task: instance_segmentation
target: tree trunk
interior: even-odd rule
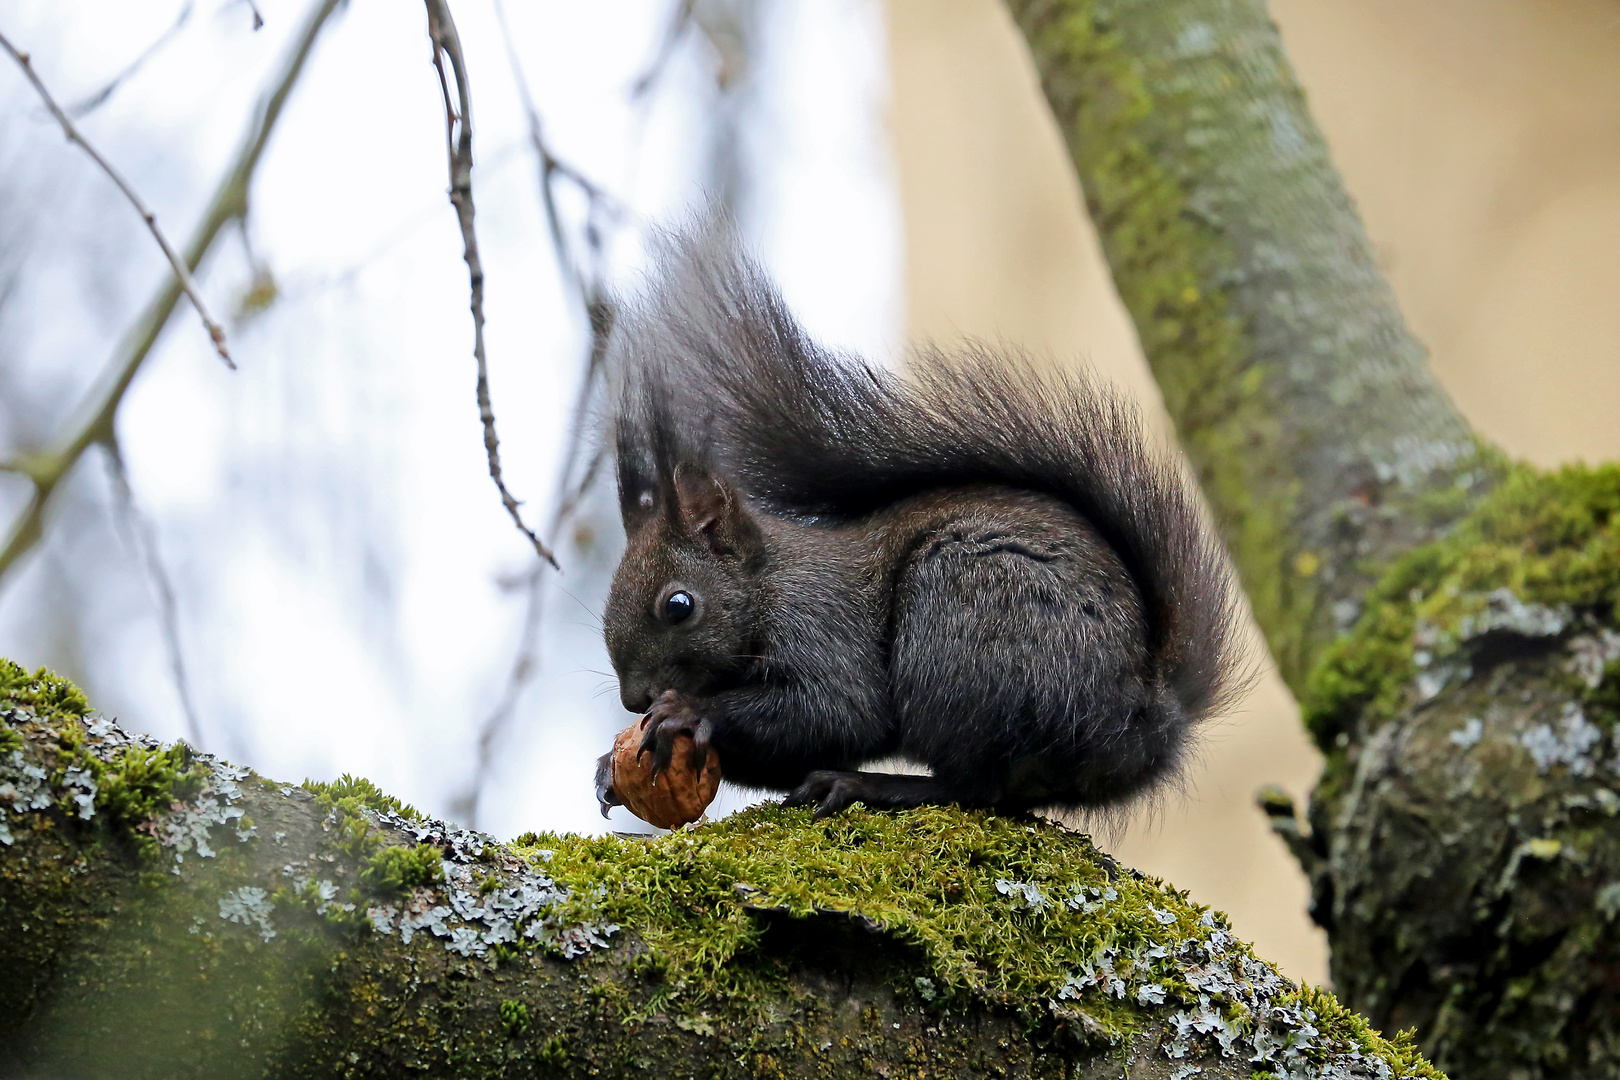
[[[512,845],[424,818],[360,780],[292,788],[180,747],[164,748],[92,716],[71,686],[0,660],[0,1074],[11,1076],[705,1076],[985,1076],[1247,1078],[1255,1070],[1300,1077],[1440,1077],[1407,1043],[1385,1041],[1323,991],[1296,988],[1231,938],[1223,918],[1113,863],[1081,835],[1031,820],[934,808],[895,814],[848,813],[823,823],[773,805],[651,841],[527,835]]]
[[[1335,982],[1348,1001],[1381,1025],[1413,1026],[1440,1066],[1470,1077],[1610,1076],[1620,1062],[1620,883],[1613,742],[1620,639],[1613,634],[1620,573],[1614,525],[1620,477],[1612,470],[1540,476],[1510,469],[1501,454],[1474,437],[1426,368],[1306,107],[1262,0],[1009,0],[1071,152],[1116,283],[1233,555],[1272,653],[1328,759],[1304,835],[1287,800],[1272,795],[1267,808],[1315,883],[1314,917],[1329,931]]]

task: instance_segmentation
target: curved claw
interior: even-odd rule
[[[801,784],[784,799],[783,806],[791,808],[809,806],[814,806],[813,820],[820,820],[843,811],[861,798],[860,774],[821,770],[809,774]]]
[[[692,747],[690,755],[690,767],[694,773],[700,773],[707,761],[714,728],[713,723],[708,717],[703,717],[692,730]]]
[[[607,753],[599,758],[595,775],[595,793],[602,816],[608,818],[610,807],[623,804],[612,787],[612,753]]]
[[[654,757],[649,776],[653,781],[668,768],[672,758],[674,732],[670,729],[672,725],[655,718],[649,712],[643,737],[637,753],[637,760],[650,751]]]
[[[654,719],[654,710],[649,710],[641,719],[643,730],[642,738],[637,750],[637,761],[650,751],[655,751],[660,727],[658,720]],[[655,764],[655,774],[657,769]]]
[[[644,731],[637,752],[637,759],[650,751],[654,756],[649,778],[654,780],[671,765],[675,738],[681,734],[689,734],[693,741],[691,764],[694,770],[699,772],[706,761],[713,732],[713,723],[707,718],[698,716],[687,699],[676,691],[665,691],[643,718]]]

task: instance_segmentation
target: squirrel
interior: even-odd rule
[[[619,312],[608,346],[611,430],[627,547],[613,578],[603,628],[625,708],[648,715],[640,751],[654,754],[653,775],[668,767],[678,734],[691,736],[694,769],[715,749],[728,782],[787,793],[786,803],[827,816],[858,802],[875,809],[949,803],[1013,813],[1046,808],[1108,814],[1181,778],[1195,724],[1227,707],[1241,689],[1238,599],[1223,549],[1204,524],[1195,492],[1174,460],[1150,448],[1133,405],[1086,373],[1043,374],[1025,357],[974,345],[952,354],[932,347],[915,351],[904,375],[818,347],[794,319],[772,283],[721,228],[667,237],[648,291]],[[897,755],[928,766],[931,776],[860,771],[860,765]],[[605,755],[595,784],[603,815],[618,802]]]

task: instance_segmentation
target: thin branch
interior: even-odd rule
[[[646,98],[661,80],[680,40],[692,20],[694,0],[679,0],[655,55],[645,72],[633,82],[630,94],[632,101]]]
[[[523,691],[539,669],[539,651],[545,596],[545,583],[541,566],[536,564],[520,580],[501,580],[502,591],[510,591],[520,586],[525,592],[525,612],[518,644],[500,698],[480,726],[476,747],[476,761],[472,777],[452,803],[452,814],[467,827],[476,829],[481,798],[500,739],[515,713]]]
[[[210,315],[187,266],[158,223],[155,214],[145,203],[124,176],[83,136],[67,113],[58,105],[35,71],[29,54],[18,50],[4,34],[0,34],[0,45],[20,67],[70,142],[77,144],[115,184],[138,213],[168,260],[185,294],[191,301],[206,329],[221,359],[234,371],[235,365],[228,352],[224,331]]]
[[[204,749],[200,719],[192,696],[180,638],[178,611],[175,590],[161,558],[154,526],[136,505],[119,443],[115,437],[102,443],[117,510],[122,519],[131,549],[144,566],[157,598],[160,624],[170,662],[171,672],[187,725],[188,740],[195,749]]]
[[[515,714],[523,690],[539,670],[540,628],[545,599],[545,582],[537,566],[526,580],[526,602],[523,628],[501,697],[480,726],[473,774],[456,803],[457,814],[468,827],[476,828],[478,808],[500,740]],[[564,462],[559,474],[562,493],[547,527],[547,537],[553,544],[596,480],[608,458],[606,443],[598,441],[579,481],[570,487],[568,483],[585,442],[586,420],[592,398],[592,387],[599,383],[607,343],[611,306],[601,305],[602,318],[592,317],[592,343],[583,384],[575,403]]]
[[[553,544],[595,481],[606,458],[605,446],[597,445],[577,484],[572,480],[586,442],[588,414],[600,379],[615,310],[606,288],[605,247],[594,220],[603,209],[616,224],[625,220],[631,213],[600,186],[560,160],[545,140],[541,121],[519,59],[502,0],[495,0],[495,8],[512,73],[527,117],[529,140],[539,166],[539,193],[565,287],[578,296],[590,334],[584,376],[573,409],[559,481],[559,496],[546,530],[546,538]],[[539,670],[539,650],[546,581],[537,568],[525,578],[526,600],[523,628],[501,697],[480,726],[474,769],[465,788],[455,801],[456,812],[469,826],[476,827],[480,799],[502,736],[515,714],[522,692]],[[574,183],[588,199],[586,242],[591,252],[590,267],[575,255],[557,205],[555,184],[559,179]]]
[[[553,529],[558,530],[576,513],[585,496],[595,484],[609,458],[608,444],[599,440],[586,464],[577,483],[567,491],[558,503],[553,520]],[[588,410],[590,398],[583,392],[576,403],[576,418],[581,417]],[[570,448],[572,450],[582,445],[584,440],[581,434],[575,437]],[[571,453],[569,466],[578,459],[578,453]],[[576,426],[583,427],[582,421]]]
[[[136,74],[145,64],[174,38],[187,25],[194,8],[194,0],[187,0],[174,22],[130,63],[97,91],[78,102],[66,107],[66,112],[76,119],[81,119],[105,103],[125,82]]]
[[[434,62],[444,102],[450,183],[449,198],[457,213],[470,280],[470,305],[474,326],[474,355],[477,366],[477,398],[490,474],[506,510],[518,529],[529,539],[538,555],[556,568],[556,559],[534,530],[523,521],[519,504],[508,488],[503,477],[495,419],[491,402],[484,336],[483,292],[484,278],[474,224],[474,206],[471,187],[472,153],[472,125],[469,81],[457,31],[445,0],[425,0]],[[448,59],[455,84],[454,100],[444,60]]]
[[[553,541],[598,474],[602,453],[600,447],[575,488],[567,487],[582,452],[590,407],[597,387],[616,310],[605,286],[604,246],[593,222],[599,208],[605,209],[617,223],[630,215],[623,204],[560,160],[544,139],[542,125],[515,47],[502,0],[495,0],[495,8],[512,73],[527,119],[529,139],[540,166],[540,194],[558,262],[565,279],[578,294],[591,337],[584,377],[573,408],[560,481],[562,491],[547,532]],[[553,182],[559,177],[571,180],[587,197],[587,240],[594,254],[590,275],[584,274],[563,230]],[[681,4],[682,20],[690,16],[690,3]],[[670,36],[679,36],[673,27]]]
[[[588,227],[593,233],[592,247],[598,259],[591,281],[585,280],[564,233],[555,193],[554,180],[560,178],[570,181],[587,197],[587,216],[592,219],[599,212],[605,212],[617,223],[632,214],[627,206],[603,187],[554,153],[544,137],[542,123],[519,59],[502,0],[495,0],[495,9],[509,63],[526,117],[529,142],[540,166],[540,194],[559,267],[570,286],[579,292],[588,319],[594,303],[606,303],[601,262],[601,244],[594,239],[594,223]],[[596,330],[596,319],[590,319],[593,335]]]
[[[44,511],[53,491],[91,445],[108,440],[124,394],[153,348],[182,294],[178,279],[171,277],[153,298],[130,332],[126,353],[107,368],[77,415],[83,418],[52,440],[50,448],[10,459],[0,467],[26,476],[33,482],[34,492],[0,553],[0,579],[32,547],[41,533]],[[228,174],[222,180],[185,251],[186,267],[196,269],[226,224],[246,216],[252,179],[270,136],[303,69],[320,31],[343,0],[317,0],[296,36],[284,64],[264,96]]]

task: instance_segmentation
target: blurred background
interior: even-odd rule
[[[0,579],[0,655],[67,673],[126,726],[193,743],[282,779],[361,773],[424,809],[507,837],[528,829],[636,829],[634,819],[596,815],[590,766],[625,722],[595,626],[620,539],[609,483],[583,484],[593,457],[589,422],[575,438],[591,336],[587,302],[635,285],[649,228],[724,203],[816,336],[895,364],[911,340],[1003,339],[1062,363],[1089,362],[1137,395],[1169,440],[1161,404],[1100,256],[1074,177],[1015,28],[994,0],[452,0],[472,81],[477,220],[486,274],[490,376],[507,478],[529,521],[555,535],[561,572],[544,569],[502,511],[483,453],[461,239],[448,201],[443,106],[420,7],[391,0],[348,0],[322,32],[255,177],[246,226],[223,233],[197,277],[241,369],[227,372],[183,301],[123,402],[116,425],[123,469],[93,447],[50,501],[42,540]],[[1612,0],[1271,0],[1287,49],[1403,305],[1444,383],[1484,435],[1537,464],[1620,457],[1620,5]],[[94,144],[130,178],[177,243],[191,232],[303,20],[309,0],[11,0],[0,23]],[[136,215],[51,119],[15,64],[0,62],[0,457],[45,446],[73,427],[103,371],[127,355],[130,328],[169,271]],[[1187,793],[1110,843],[1123,859],[1230,913],[1238,930],[1295,977],[1326,981],[1325,947],[1305,914],[1306,885],[1251,803],[1255,788],[1274,781],[1303,799],[1318,767],[1287,692],[1270,672],[1246,703],[1210,732]],[[8,530],[29,496],[25,480],[0,472],[0,529]],[[712,814],[747,804],[749,792],[725,791]]]

